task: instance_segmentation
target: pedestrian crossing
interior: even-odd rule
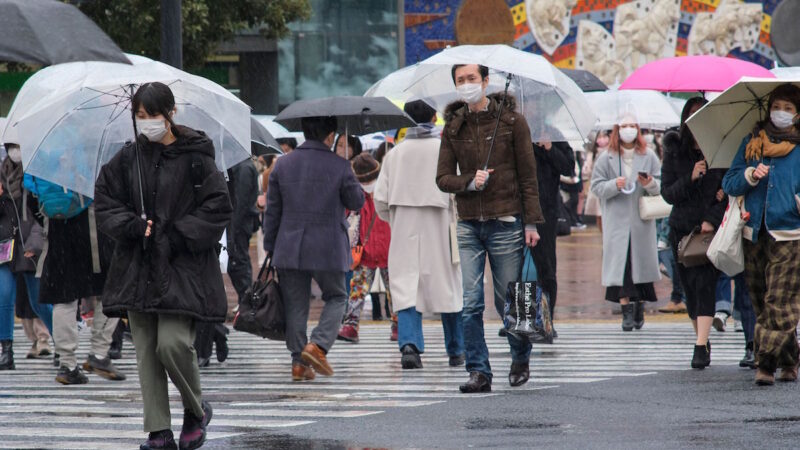
[[[265,340],[235,331],[229,337],[230,357],[223,365],[213,361],[210,367],[201,370],[204,398],[213,404],[214,414],[209,433],[209,441],[249,433],[308,426],[322,419],[363,420],[396,408],[417,408],[464,398],[457,387],[467,379],[464,367],[450,368],[444,349],[442,327],[434,322],[425,325],[426,351],[423,357],[424,370],[405,371],[401,369],[397,344],[389,340],[390,329],[387,323],[361,326],[359,344],[338,342],[327,356],[336,373],[330,378],[318,376],[314,382],[296,383],[291,382],[291,361],[283,343]],[[126,381],[114,382],[89,374],[90,384],[64,387],[54,381],[56,369],[52,365],[52,359],[32,360],[24,359],[27,341],[19,327],[15,332],[16,371],[0,371],[0,448],[108,449],[137,448],[147,435],[142,432],[142,404],[132,345],[126,341],[122,359],[114,363],[129,377]],[[593,383],[617,378],[651,376],[661,371],[688,370],[694,343],[693,333],[688,320],[684,323],[648,323],[642,331],[623,333],[617,323],[559,324],[559,337],[553,345],[534,346],[531,368],[531,383],[512,389],[505,380],[511,358],[506,340],[497,336],[498,322],[486,326],[486,334],[495,380],[492,393],[478,395],[508,395],[512,391],[555,389],[577,383]],[[742,333],[712,333],[712,366],[737,364],[743,353],[744,345]],[[183,410],[177,390],[170,383],[170,398],[176,439],[182,423]],[[89,333],[83,332],[78,360],[83,362],[89,345]]]

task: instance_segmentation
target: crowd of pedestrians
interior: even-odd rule
[[[219,260],[223,232],[228,259],[227,272],[240,303],[253,282],[250,241],[257,234],[257,261],[268,259],[276,269],[283,301],[292,380],[301,382],[335,374],[327,356],[337,340],[358,345],[360,324],[367,300],[380,316],[383,294],[389,319],[387,338],[397,342],[402,369],[423,369],[423,317],[434,314],[441,320],[449,366],[465,366],[468,376],[461,393],[491,392],[494,380],[484,329],[486,263],[494,286],[491,305],[503,318],[508,285],[518,280],[529,248],[552,319],[558,294],[556,246],[560,220],[566,218],[574,231],[585,228],[583,221],[594,221],[602,234],[602,284],[605,300],[620,305],[623,332],[643,329],[647,302],[657,302],[655,284],[665,272],[672,280],[672,293],[664,312],[687,312],[696,333],[691,367],[699,370],[711,365],[711,328],[723,331],[732,313],[744,332],[745,355],[739,365],[755,369],[757,384],[770,385],[776,381],[796,381],[800,354],[795,331],[800,315],[796,297],[800,230],[794,148],[800,141],[797,125],[800,89],[788,84],[775,89],[768,101],[769,116],[745,139],[730,169],[711,169],[685,121],[707,102],[699,96],[685,102],[679,127],[661,135],[640,126],[636,105],[625,105],[612,128],[593,131],[585,151],[557,141],[532,141],[528,124],[511,95],[486,93],[490,73],[484,65],[466,64],[452,66],[452,86],[459,99],[444,110],[444,127],[437,127],[438,112],[422,100],[406,102],[403,110],[417,125],[403,131],[403,140],[370,152],[331,115],[301,118],[305,142],[282,138],[282,156],[257,154],[230,169],[227,178],[214,166],[215,147],[205,133],[175,123],[176,101],[168,85],[144,83],[130,99],[136,137],[101,168],[94,195],[65,217],[45,209],[46,191],[22,170],[19,145],[6,137],[7,154],[0,167],[0,288],[0,370],[15,370],[13,339],[15,308],[31,345],[26,358],[54,357],[57,382],[67,385],[88,383],[87,372],[115,381],[127,378],[111,361],[120,357],[127,329],[133,341],[144,406],[145,449],[196,448],[203,444],[213,409],[202,393],[200,368],[208,366],[215,348],[218,362],[227,359],[228,307]],[[690,234],[712,234],[720,228],[730,198],[743,198],[749,215],[744,233],[745,272],[729,278],[710,263],[688,266],[681,261],[680,244]],[[501,328],[513,358],[507,373],[509,386],[521,386],[530,380],[531,341]],[[177,441],[171,430],[167,380],[176,385],[185,409],[183,428]],[[78,365],[79,324],[87,309],[92,309],[91,342],[85,363]],[[659,220],[642,216],[640,203],[659,196],[672,207],[670,215]],[[313,281],[318,286],[324,306],[310,338],[307,332]],[[381,295],[372,292],[375,282],[383,286]]]

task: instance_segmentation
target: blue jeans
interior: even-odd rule
[[[14,316],[14,311],[16,296],[16,275],[12,273],[8,264],[0,265],[0,340],[13,340]],[[33,310],[46,326],[52,336],[52,305],[46,304],[41,304],[38,302],[39,292],[39,279],[35,278],[35,274],[31,272],[26,272],[22,274],[26,284],[30,304]]]
[[[413,345],[420,353],[424,353],[424,338],[422,324],[422,314],[417,312],[415,308],[409,308],[397,312],[398,322],[398,343],[401,350],[406,345]],[[456,313],[441,313],[441,317],[444,334],[445,345],[448,356],[457,356],[465,354],[462,323],[462,312]]]
[[[518,217],[515,222],[463,220],[458,222],[458,241],[461,264],[464,301],[463,316],[463,328],[466,351],[466,370],[470,372],[477,371],[492,379],[488,348],[485,342],[483,316],[485,306],[483,281],[486,257],[488,256],[493,278],[495,305],[504,303],[508,283],[517,281],[520,276],[524,243],[522,222]],[[513,362],[525,363],[530,360],[531,344],[508,335],[509,343]]]
[[[716,296],[716,311],[731,314],[731,304],[732,300],[730,284],[733,279],[734,284],[733,301],[734,311],[741,321],[744,331],[746,342],[752,342],[754,338],[754,330],[756,319],[755,315],[745,281],[744,273],[739,274],[732,278],[722,273],[717,283]]]

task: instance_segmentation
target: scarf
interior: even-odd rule
[[[2,184],[4,191],[8,193],[13,199],[19,199],[22,195],[22,188],[23,172],[21,164],[14,163],[10,158],[6,158],[0,167],[0,177],[2,177]]]
[[[800,144],[800,136],[795,129],[788,133],[778,130],[770,121],[765,124],[757,126],[752,133],[751,138],[746,147],[745,157],[746,161],[760,160],[766,157],[782,157],[787,155],[793,150],[796,145]]]

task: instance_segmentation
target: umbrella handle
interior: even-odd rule
[[[502,102],[500,102],[498,114],[492,137],[491,143],[483,169],[485,172],[488,168],[489,160],[494,147],[496,135],[498,130],[499,126],[500,119],[503,112],[504,106],[512,76],[510,72],[507,76]]]

